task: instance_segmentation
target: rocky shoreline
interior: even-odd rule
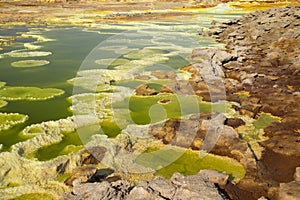
[[[300,108],[298,103],[300,99],[300,84],[299,79],[300,71],[299,59],[300,51],[299,47],[300,41],[300,7],[275,8],[265,11],[251,13],[240,18],[223,23],[218,23],[213,26],[208,35],[213,37],[222,42],[226,43],[226,48],[229,53],[227,60],[221,60],[223,70],[226,82],[226,94],[227,100],[237,102],[241,105],[237,110],[242,114],[246,114],[252,118],[256,118],[263,112],[272,114],[281,118],[280,122],[274,122],[269,126],[264,128],[264,136],[267,138],[258,142],[263,149],[261,157],[256,158],[257,171],[253,172],[248,171],[246,177],[235,186],[231,185],[226,186],[226,190],[233,199],[256,199],[262,196],[272,199],[296,199],[299,194],[299,184],[294,176],[296,168],[300,166],[300,158],[299,154],[300,146],[300,134],[299,136],[300,125],[298,122],[300,112]],[[241,96],[242,93],[247,95]]]

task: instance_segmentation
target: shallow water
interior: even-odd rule
[[[186,58],[194,48],[221,46],[212,39],[196,35],[201,28],[208,28],[212,20],[220,21],[229,19],[244,14],[237,11],[227,14],[217,10],[208,10],[204,12],[198,12],[197,20],[187,21],[129,23],[124,25],[96,24],[89,28],[67,27],[27,27],[21,26],[9,27],[1,27],[0,32],[0,38],[15,37],[11,45],[2,47],[0,61],[0,81],[6,82],[6,86],[31,86],[43,88],[57,88],[66,91],[63,95],[46,100],[33,101],[21,100],[9,101],[7,106],[0,108],[0,112],[11,113],[19,113],[28,115],[29,119],[24,123],[16,126],[11,129],[0,132],[0,142],[3,146],[1,151],[7,151],[12,144],[29,139],[19,133],[22,129],[29,125],[51,120],[62,119],[72,115],[69,108],[72,104],[66,99],[73,94],[92,91],[77,84],[75,88],[67,81],[77,76],[77,72],[92,69],[124,70],[117,73],[127,75],[122,77],[113,76],[118,80],[117,85],[130,88],[134,84],[131,74],[138,72],[149,73],[155,70],[175,70],[192,62]],[[51,55],[35,57],[11,57],[4,54],[16,50],[24,49],[25,42],[42,47],[38,49],[25,51],[35,51],[51,52]],[[28,68],[17,68],[10,66],[13,62],[31,59],[51,61],[43,66]],[[130,64],[118,65],[101,64],[101,59],[118,58],[126,59]],[[147,115],[143,120],[142,116],[144,111],[138,112],[133,120],[139,124],[146,124],[151,121]],[[54,144],[60,149],[72,144],[72,139],[66,137],[60,144]],[[87,83],[95,87],[105,87],[104,91],[113,92],[106,84],[94,83]],[[129,95],[116,92],[117,98]],[[143,49],[150,49],[150,52],[142,52]],[[32,38],[25,34],[38,36]],[[104,129],[108,130],[107,123],[102,123],[106,125]],[[40,35],[46,40],[40,40]],[[77,140],[74,145],[80,145]],[[49,151],[55,148],[50,146]],[[100,64],[95,62],[100,59]],[[116,129],[113,124],[111,129]],[[155,122],[164,118],[158,118]],[[117,134],[113,131],[113,136]]]

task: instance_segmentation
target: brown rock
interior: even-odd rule
[[[146,84],[141,84],[143,85],[138,86],[135,91],[136,95],[143,96],[150,96],[158,94],[158,92],[154,89],[148,88],[150,87]]]
[[[245,123],[242,119],[238,118],[227,118],[225,121],[225,125],[230,126],[234,128],[236,128],[242,125],[245,125]]]

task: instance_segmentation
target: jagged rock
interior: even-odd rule
[[[298,166],[294,175],[295,180],[288,183],[282,183],[280,184],[279,193],[279,199],[286,200],[295,200],[299,198],[300,194],[300,189],[299,191],[300,185],[300,179],[299,175],[300,169]]]
[[[300,195],[300,189],[299,191],[300,186],[300,182],[298,181],[292,181],[294,182],[286,183],[282,183],[280,184],[279,193],[279,199],[282,200],[298,200]]]
[[[228,175],[224,173],[219,172],[212,170],[201,170],[199,173],[199,175],[201,175],[205,181],[212,183],[218,184],[220,186],[224,186],[226,185],[229,178],[229,175]]]
[[[126,200],[142,200],[146,199],[153,200],[163,200],[164,198],[157,196],[155,196],[148,191],[143,187],[138,186],[136,187],[135,187],[131,190],[129,194],[126,198]]]
[[[181,69],[190,73],[191,73],[191,77],[189,80],[189,82],[195,94],[202,97],[206,101],[216,102],[221,100],[225,100],[226,98],[226,94],[224,86],[224,82],[223,77],[224,77],[224,73],[221,68],[220,64],[217,64],[215,61],[211,60],[202,60],[201,62],[192,64],[188,66],[182,67]]]
[[[166,179],[160,177],[156,179],[152,181],[151,180],[148,184],[148,187],[152,189],[156,193],[161,196],[165,198],[172,199],[174,196],[176,191],[176,187],[170,183],[171,182],[166,180]]]
[[[158,178],[154,180],[150,181],[144,182],[138,185],[138,187],[141,186],[149,192],[150,190],[155,199],[174,199],[178,200],[180,199],[184,200],[191,199],[222,199],[214,185],[207,180],[205,173],[200,173],[197,175],[185,176],[178,174],[174,174],[170,180],[163,178]]]
[[[238,118],[227,118],[225,122],[225,125],[232,126],[230,127],[236,128],[242,125],[245,125],[245,123],[242,119]]]
[[[110,183],[106,181],[105,181],[98,183],[87,183],[83,184],[79,181],[74,184],[73,189],[71,194],[67,193],[63,194],[62,199],[65,200],[76,200],[83,199],[96,200],[101,199],[105,200],[116,199],[120,199],[124,198],[124,196],[128,194],[129,191],[133,185],[130,181],[121,180],[114,182]]]
[[[72,193],[64,193],[62,197],[63,200],[92,199],[115,199],[138,200],[144,199],[159,200],[167,199],[182,200],[194,199],[196,200],[200,199],[207,200],[213,199],[220,200],[224,200],[213,183],[209,182],[210,174],[214,173],[214,177],[222,176],[221,179],[216,178],[211,182],[218,181],[216,182],[227,180],[228,176],[218,175],[213,172],[204,171],[196,175],[186,176],[178,174],[174,174],[170,180],[165,178],[159,177],[153,180],[147,181],[143,181],[134,186],[132,182],[124,180],[120,180],[109,183],[110,182],[105,181],[98,183],[81,183],[78,179],[74,181]]]
[[[296,173],[295,171],[294,177],[295,181],[300,181],[300,167],[297,167],[296,169]]]
[[[248,14],[238,19],[234,19],[224,23],[214,25],[210,34],[226,44],[227,51],[237,57],[236,61],[232,60],[223,65],[225,77],[235,80],[225,80],[227,99],[239,102],[242,106],[235,108],[243,115],[247,115],[252,118],[256,118],[258,113],[265,112],[270,113],[273,115],[282,117],[281,123],[274,123],[264,129],[265,136],[270,137],[259,144],[265,149],[259,162],[259,167],[250,168],[249,164],[255,165],[255,159],[251,158],[248,166],[246,177],[237,184],[226,187],[228,194],[234,199],[242,198],[249,199],[256,199],[262,196],[275,200],[278,193],[278,185],[282,182],[289,182],[293,180],[294,169],[300,165],[299,148],[299,134],[296,130],[300,130],[300,125],[296,121],[299,115],[299,96],[293,94],[298,93],[300,84],[298,67],[300,50],[296,47],[300,44],[298,20],[300,6],[290,6],[283,8],[274,8],[267,10]],[[288,185],[281,185],[280,194],[282,198],[289,198],[287,192]],[[236,93],[249,91],[249,96],[237,96]],[[225,150],[217,149],[221,152]],[[246,158],[240,154],[241,158]]]
[[[217,190],[213,184],[203,181],[203,177],[199,174],[185,177],[179,174],[174,174],[171,179],[170,179],[173,184],[177,186],[177,189],[173,199],[179,200],[180,199],[191,199],[195,200],[199,199],[208,200],[212,199],[221,200],[223,199],[219,194]]]

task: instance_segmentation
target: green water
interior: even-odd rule
[[[173,148],[167,149],[149,149],[143,154],[137,157],[136,162],[142,165],[155,169],[157,174],[161,175],[167,178],[171,178],[174,173],[178,172],[184,175],[190,175],[198,173],[202,169],[209,169],[227,173],[233,180],[237,180],[241,178],[245,175],[245,170],[241,164],[234,160],[226,157],[217,156],[203,153],[202,155],[195,151],[189,150],[185,150],[178,148]]]
[[[122,109],[128,107],[130,114],[131,118],[135,124],[142,125],[159,122],[169,118],[180,118],[188,115],[197,113],[202,112],[217,111],[221,113],[225,113],[229,104],[223,103],[215,103],[213,104],[201,101],[200,97],[191,95],[187,96],[184,95],[162,94],[160,95],[147,97],[141,96],[133,96],[129,98],[125,99],[121,102],[117,102],[112,105],[115,110]],[[168,103],[159,103],[165,101]]]
[[[192,21],[132,23],[121,25],[109,25],[103,26],[99,24],[93,28],[63,27],[38,27],[30,26],[0,27],[0,37],[17,37],[13,44],[9,46],[4,46],[0,53],[2,54],[15,50],[24,49],[24,43],[32,42],[42,48],[35,51],[51,52],[51,55],[40,57],[20,58],[5,56],[0,59],[0,81],[5,81],[7,86],[30,86],[44,88],[57,88],[65,91],[64,95],[41,101],[29,101],[23,100],[9,101],[7,106],[0,108],[0,112],[11,113],[20,113],[30,116],[27,121],[8,130],[0,132],[0,144],[4,144],[0,151],[7,151],[14,144],[31,138],[20,133],[26,126],[51,120],[63,119],[73,114],[68,110],[72,104],[66,99],[72,95],[84,91],[72,86],[66,81],[75,77],[78,71],[93,69],[102,69],[117,70],[118,64],[107,66],[102,66],[96,63],[96,59],[118,58],[127,59],[131,61],[140,61],[131,68],[123,68],[129,73],[135,73],[130,71],[138,69],[144,72],[149,72],[157,70],[175,70],[190,63],[185,57],[191,53],[194,48],[219,46],[213,39],[201,37],[197,33],[201,27],[209,27],[212,20],[226,20],[241,15],[241,13],[227,15],[210,12],[208,13],[198,13],[198,19]],[[146,124],[160,121],[166,118],[178,118],[191,113],[211,111],[212,106],[194,97],[182,97],[164,96],[143,98],[132,96],[114,104],[114,109],[129,109],[131,120],[136,124]],[[61,142],[43,148],[36,153],[39,160],[48,160],[67,153],[66,147],[72,145],[79,147],[83,145],[81,140],[76,132],[70,134],[66,134]],[[100,124],[103,133],[115,138],[125,126],[121,126],[111,119],[105,119]],[[28,59],[46,60],[51,62],[47,65],[31,68],[15,68],[10,65],[14,62]],[[114,85],[133,88],[146,81],[123,79],[117,81]],[[34,43],[38,39],[22,37],[22,33],[28,33],[28,30],[30,34],[39,35],[53,40],[49,41]],[[151,88],[159,90],[165,81],[153,80],[146,82]],[[158,49],[148,54],[139,54],[143,48],[153,48]],[[224,105],[215,105],[214,109],[224,112]],[[159,104],[158,101],[167,99],[171,102],[166,104]],[[176,52],[178,54],[167,54]],[[106,90],[113,93],[113,90]],[[165,111],[165,115],[160,114]],[[183,104],[179,102],[187,102]]]
[[[42,51],[52,52],[52,55],[34,58],[17,58],[5,57],[0,60],[0,80],[6,82],[6,85],[11,86],[34,86],[44,88],[49,88],[49,87],[61,89],[65,91],[65,94],[48,100],[40,101],[9,101],[8,105],[0,109],[0,112],[12,113],[16,112],[28,115],[29,119],[23,124],[11,130],[5,131],[0,133],[0,143],[4,145],[3,150],[7,150],[11,145],[28,138],[20,135],[19,132],[27,125],[38,123],[45,121],[61,119],[73,114],[67,110],[71,104],[65,99],[73,93],[73,88],[70,84],[66,83],[67,80],[75,76],[81,63],[84,58],[94,46],[95,41],[101,41],[110,36],[108,35],[101,35],[94,33],[89,33],[83,32],[81,28],[55,28],[47,31],[42,31],[42,35],[47,38],[55,39],[55,41],[39,43],[42,47]],[[45,59],[50,61],[49,65],[34,68],[22,69],[11,67],[11,62],[25,59]],[[23,49],[22,43],[36,40],[31,38],[26,40],[17,40],[15,44],[2,51],[3,54],[7,50]],[[20,35],[15,32],[26,32],[28,29],[24,27],[16,27],[0,33],[2,34]]]

